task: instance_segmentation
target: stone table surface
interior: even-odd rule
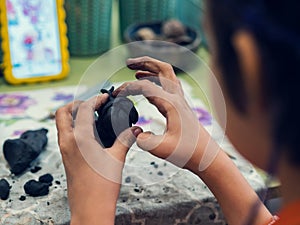
[[[9,199],[5,201],[0,200],[0,224],[10,225],[21,224],[32,225],[49,224],[56,224],[60,225],[69,223],[70,213],[68,205],[66,180],[63,166],[57,143],[56,130],[54,120],[41,121],[37,118],[29,117],[27,111],[33,112],[42,108],[56,107],[57,102],[66,98],[73,92],[72,88],[51,89],[51,97],[47,90],[14,94],[15,96],[27,96],[27,105],[22,106],[25,111],[9,113],[5,112],[0,103],[0,112],[1,116],[0,125],[1,130],[0,139],[1,147],[7,138],[15,138],[23,131],[31,129],[47,128],[49,141],[45,151],[32,163],[33,167],[37,165],[43,167],[40,171],[33,173],[28,171],[19,176],[12,176],[1,150],[0,157],[0,178],[6,178],[11,186]],[[122,186],[117,206],[116,217],[116,224],[150,225],[191,224],[226,224],[219,206],[211,192],[201,180],[189,171],[180,169],[165,161],[157,158],[141,150],[135,144],[128,154],[123,174]],[[258,192],[265,190],[265,185],[261,177],[251,165],[238,154],[227,140],[222,141],[222,133],[220,128],[212,132],[212,137],[220,143],[233,160],[252,187]],[[36,179],[46,173],[52,173],[54,181],[47,196],[41,197],[31,197],[24,194],[23,186],[28,179]],[[136,106],[143,118],[139,125],[156,132],[163,132],[164,122],[156,110],[147,105],[146,101],[140,100]],[[205,128],[211,133],[211,126],[218,127],[215,121],[210,118],[200,118],[203,114],[199,116],[200,122],[204,123]],[[21,195],[27,196],[25,201],[18,200]],[[205,107],[198,102],[196,109],[201,109]],[[43,102],[36,97],[44,95]],[[9,97],[6,93],[6,98],[13,97],[13,93]],[[185,89],[188,89],[188,85],[184,85]],[[53,103],[50,99],[57,99]],[[39,108],[33,108],[38,104]],[[233,192],[235,187],[231,187]]]

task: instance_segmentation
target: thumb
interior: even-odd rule
[[[146,151],[151,151],[154,155],[155,153],[155,151],[162,142],[163,140],[163,136],[159,135],[155,135],[155,134],[149,131],[148,132],[144,132],[139,134],[137,137],[137,146]]]
[[[141,132],[142,134],[142,130],[140,127],[134,126],[123,131],[117,138],[113,145],[109,150],[110,153],[117,158],[121,160],[125,159],[125,157],[128,151],[133,144],[136,140],[136,138]]]

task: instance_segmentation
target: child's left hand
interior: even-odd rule
[[[90,99],[84,102],[74,102],[60,108],[56,113],[56,124],[58,132],[58,141],[67,177],[68,197],[71,213],[71,224],[106,224],[114,224],[116,204],[119,193],[123,166],[127,152],[135,140],[137,135],[143,131],[139,127],[133,127],[128,129],[121,133],[111,148],[103,149],[99,143],[95,135],[94,120],[94,111],[107,101],[108,94],[104,94]]]

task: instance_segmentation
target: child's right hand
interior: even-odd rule
[[[171,65],[148,57],[140,57],[142,58],[130,59],[127,61],[129,69],[137,70],[136,75],[138,81],[130,82],[125,83],[114,92],[114,95],[122,95],[122,96],[143,94],[148,99],[150,103],[154,104],[166,119],[167,123],[166,129],[164,135],[156,135],[150,132],[144,132],[138,135],[137,140],[137,145],[141,148],[150,152],[159,157],[167,160],[180,167],[184,167],[194,171],[199,169],[199,165],[205,150],[212,151],[211,147],[219,149],[208,133],[200,124],[196,116],[185,100],[181,85],[175,74]],[[150,81],[154,81],[162,85],[160,87]]]

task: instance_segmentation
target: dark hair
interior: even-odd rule
[[[300,2],[293,0],[280,1],[275,0],[207,0],[208,7],[207,7],[212,31],[215,39],[217,52],[215,56],[222,72],[222,78],[224,82],[226,90],[234,104],[241,113],[245,113],[247,102],[247,97],[244,91],[244,88],[236,53],[232,43],[233,34],[240,29],[244,29],[251,33],[258,45],[262,61],[261,87],[264,89],[265,105],[266,109],[270,111],[272,117],[273,129],[273,140],[275,148],[284,149],[286,150],[291,163],[295,165],[300,165],[300,106],[297,105],[300,100]]]

